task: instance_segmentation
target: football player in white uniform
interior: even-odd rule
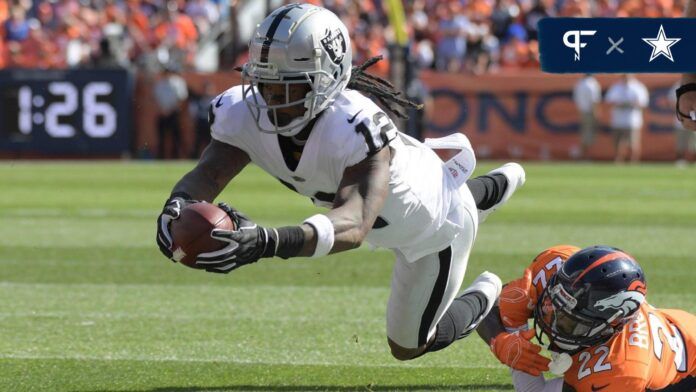
[[[524,170],[515,163],[506,164],[487,175],[466,181],[476,165],[469,141],[461,134],[431,141],[432,148],[455,148],[461,151],[445,164],[428,146],[399,132],[386,114],[360,91],[376,97],[394,115],[402,115],[397,108],[414,104],[401,98],[388,82],[362,71],[379,59],[372,59],[359,67],[353,67],[348,30],[336,15],[321,7],[304,4],[290,4],[273,11],[258,27],[250,43],[250,60],[241,68],[243,85],[230,88],[212,101],[210,111],[212,141],[196,166],[176,184],[158,220],[158,244],[165,255],[173,259],[169,223],[178,217],[182,207],[193,200],[211,201],[251,161],[294,191],[307,196],[317,205],[330,208],[326,213],[311,216],[300,225],[276,228],[262,228],[237,211],[221,204],[237,223],[237,231],[214,230],[212,236],[230,244],[222,250],[198,255],[197,264],[211,272],[228,272],[263,258],[319,257],[356,248],[364,242],[391,249],[396,255],[387,312],[387,338],[393,356],[403,361],[440,349],[469,334],[490,310],[502,287],[498,276],[485,272],[457,298],[480,219],[501,205],[524,183]]]

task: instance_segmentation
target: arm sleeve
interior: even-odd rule
[[[562,392],[563,384],[563,378],[556,378],[549,380],[544,379],[543,375],[537,376],[533,376],[527,373],[511,369],[513,384],[516,392]]]

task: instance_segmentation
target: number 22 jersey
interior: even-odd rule
[[[688,376],[696,376],[696,316],[684,311],[675,309],[657,309],[645,302],[639,310],[634,320],[626,325],[621,332],[605,343],[582,350],[572,356],[572,365],[564,375],[564,382],[578,392],[591,391],[616,392],[657,391],[678,383]],[[577,248],[565,245],[560,245],[549,248],[537,256],[529,267],[532,271],[532,281],[538,293],[541,293],[552,275],[558,271],[563,263]],[[690,392],[694,389],[683,389]]]

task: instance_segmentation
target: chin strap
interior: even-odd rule
[[[696,122],[696,111],[692,111],[688,114],[684,113],[679,110],[679,103],[680,97],[684,94],[688,92],[696,91],[696,83],[688,83],[679,87],[676,91],[677,102],[675,108],[677,117],[679,121],[683,121],[685,119],[689,119]]]

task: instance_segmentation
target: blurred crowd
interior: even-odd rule
[[[1,0],[0,5],[0,68],[19,67],[60,68],[86,66],[147,66],[152,63],[161,64],[176,63],[183,69],[191,69],[201,41],[221,22],[231,22],[222,26],[237,26],[230,18],[244,18],[245,14],[234,11],[250,1],[239,0]],[[588,17],[672,17],[681,15],[684,0],[404,0],[411,57],[419,67],[452,72],[468,72],[476,74],[510,68],[533,68],[538,66],[537,21],[547,16]],[[383,0],[310,0],[308,2],[327,7],[338,14],[352,33],[356,63],[381,53],[388,59],[388,49],[394,34],[388,22],[388,2]],[[378,71],[387,71],[388,60],[378,64]],[[243,56],[232,63],[244,61]],[[279,2],[270,2],[274,8]]]
[[[153,75],[154,101],[157,107],[156,127],[159,138],[157,156],[162,157],[196,156],[207,142],[207,106],[217,89],[210,83],[194,89],[181,77],[184,70],[204,71],[227,70],[246,61],[246,44],[254,25],[260,21],[268,10],[293,1],[263,0],[0,0],[0,68],[60,69],[82,67],[105,68],[125,68]],[[402,0],[408,39],[408,58],[404,89],[409,98],[423,104],[426,110],[413,112],[403,130],[421,139],[428,115],[430,95],[414,71],[424,69],[477,75],[507,70],[539,69],[537,21],[545,17],[680,17],[686,0]],[[359,64],[373,56],[382,55],[384,59],[369,70],[387,76],[390,68],[390,55],[394,53],[396,35],[389,21],[389,0],[304,0],[327,8],[338,14],[347,26],[352,38],[354,63]],[[613,124],[618,161],[640,159],[640,127],[631,119],[630,127]],[[589,158],[595,124],[593,109],[600,100],[596,92],[583,94],[594,97],[592,101],[578,106],[583,130],[580,157]],[[645,99],[624,101],[626,88],[605,98],[617,112],[630,107],[632,119],[645,107]],[[181,133],[184,113],[192,121],[196,139],[193,151],[180,151],[175,142]],[[678,146],[679,160],[690,154]],[[694,141],[685,141],[681,146],[692,146]],[[202,70],[201,63],[214,65]]]
[[[411,53],[420,67],[452,72],[468,72],[476,74],[510,68],[538,68],[537,22],[544,17],[672,17],[681,15],[685,0],[448,0],[404,0]],[[339,14],[348,25],[353,37],[357,62],[374,54],[385,54],[388,42],[393,35],[387,21],[386,1],[372,0],[325,0],[312,2],[326,7]]]
[[[225,18],[230,5],[228,0],[1,0],[0,5],[0,68],[18,67],[33,68],[111,67],[146,66],[150,63],[160,64],[177,63],[183,65],[190,64],[196,54],[197,44],[221,18]]]

